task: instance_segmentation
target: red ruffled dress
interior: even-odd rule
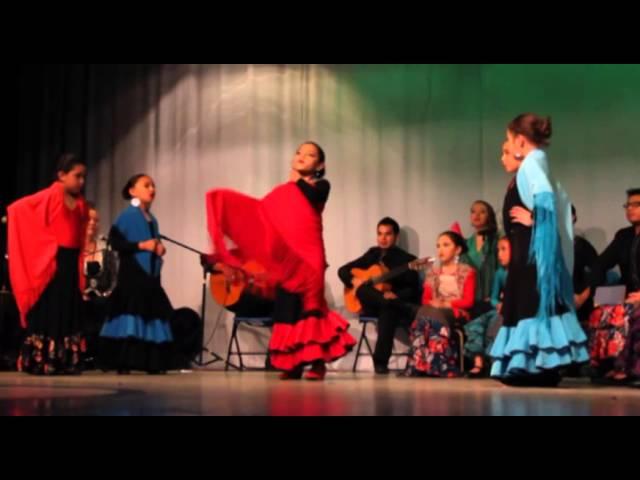
[[[303,182],[290,182],[276,188],[261,201],[230,190],[215,190],[207,193],[207,209],[209,230],[217,256],[226,264],[238,267],[251,259],[266,267],[270,281],[276,286],[273,332],[269,346],[272,366],[283,371],[291,371],[317,361],[332,362],[346,355],[354,346],[357,341],[347,332],[349,324],[341,315],[329,309],[325,296],[325,273],[327,266],[323,237],[322,214],[330,188],[329,183],[323,180],[312,186]],[[225,237],[231,240],[237,248],[230,250],[225,243]]]

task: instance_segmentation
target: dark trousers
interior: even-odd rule
[[[383,293],[368,285],[364,285],[358,289],[357,296],[363,306],[364,314],[368,316],[373,316],[378,318],[378,337],[373,358],[375,365],[380,366],[387,366],[392,353],[393,343],[397,327],[409,328],[414,319],[418,308],[417,306],[398,299],[390,300],[385,299]]]

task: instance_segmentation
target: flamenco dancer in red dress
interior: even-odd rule
[[[72,154],[65,154],[60,157],[55,181],[50,187],[18,200],[8,207],[8,230],[9,270],[16,300],[26,337],[18,361],[18,370],[33,375],[73,375],[81,373],[81,359],[87,347],[83,332],[84,322],[82,292],[84,288],[83,262],[80,254],[83,250],[88,217],[86,203],[82,194],[87,170],[85,162]]]
[[[215,250],[216,268],[231,276],[248,260],[256,261],[266,268],[270,282],[275,286],[274,326],[269,348],[271,364],[282,373],[282,380],[302,379],[305,366],[312,366],[304,377],[309,380],[324,380],[326,373],[326,365],[346,355],[355,345],[355,339],[347,332],[349,323],[336,312],[329,310],[325,297],[325,273],[327,266],[323,237],[322,214],[330,192],[330,184],[325,178],[325,152],[315,142],[305,142],[298,149],[293,160],[290,181],[277,187],[264,198],[260,200],[229,190],[213,190],[207,194],[208,227]],[[225,245],[225,236],[238,247],[231,250]]]

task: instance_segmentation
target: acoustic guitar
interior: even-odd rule
[[[268,285],[266,269],[256,261],[249,261],[243,265],[240,269],[236,269],[233,277],[229,278],[221,272],[215,272],[210,275],[210,291],[213,298],[218,304],[224,307],[230,307],[238,303],[244,293],[250,293],[258,296],[265,297]]]
[[[376,264],[367,269],[362,269],[354,268],[351,272],[354,280],[358,279],[362,281],[364,285],[370,285],[380,292],[388,292],[392,290],[392,286],[388,282],[410,270],[417,271],[423,271],[428,269],[436,261],[432,258],[428,257],[413,261],[390,271],[388,268],[381,264]],[[346,309],[352,313],[358,314],[362,312],[363,308],[359,300],[356,295],[356,289],[352,288],[345,288],[344,296]]]

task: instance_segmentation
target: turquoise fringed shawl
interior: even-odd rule
[[[574,257],[573,250],[573,228],[571,214],[571,205],[567,194],[559,184],[554,184],[550,176],[547,157],[544,151],[536,148],[525,158],[517,174],[517,187],[521,198],[526,207],[533,212],[534,221],[530,251],[530,261],[536,265],[538,277],[538,289],[540,297],[539,317],[548,318],[556,314],[556,305],[562,304],[571,310],[575,310],[571,272],[573,268]]]

